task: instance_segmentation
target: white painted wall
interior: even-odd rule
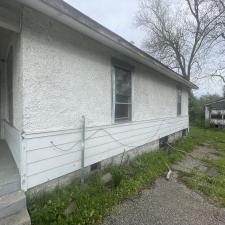
[[[225,123],[225,120],[223,119],[210,119],[210,123],[214,124],[215,125],[223,125],[224,127]]]
[[[210,118],[210,114],[209,107],[207,106],[205,106],[205,120],[209,120]]]
[[[81,116],[85,114],[87,122],[86,138],[98,131],[94,136],[86,141],[85,166],[98,162],[121,153],[126,149],[127,151],[133,148],[158,139],[162,137],[187,128],[189,124],[188,117],[188,92],[183,87],[182,102],[182,115],[177,118],[177,98],[176,83],[145,67],[92,40],[30,9],[24,8],[23,23],[21,39],[22,43],[23,105],[23,146],[27,162],[25,166],[26,181],[23,186],[24,190],[79,169],[80,165],[81,148],[80,144],[81,138]],[[135,69],[132,75],[133,94],[132,117],[133,122],[113,125],[112,110],[111,65],[111,57],[119,58],[133,65]],[[53,141],[61,150],[56,148],[50,143]],[[70,151],[65,151],[72,146],[77,143]],[[119,139],[120,144],[116,142],[113,138]]]

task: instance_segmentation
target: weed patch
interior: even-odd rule
[[[210,140],[209,145],[209,147],[211,147],[215,149],[215,155],[216,155],[218,159],[211,159],[202,158],[201,160],[206,164],[208,168],[213,168],[215,169],[217,173],[213,176],[209,173],[205,173],[195,169],[189,174],[183,177],[184,182],[190,187],[197,190],[201,191],[223,207],[225,207],[225,151],[225,132],[221,130],[208,130],[205,135],[207,140]]]

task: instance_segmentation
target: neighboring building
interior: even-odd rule
[[[210,124],[212,126],[220,128],[224,128],[225,126],[225,98],[222,98],[215,101],[205,104],[205,118],[206,122]]]
[[[0,155],[4,154],[4,163],[0,162],[0,166],[6,165],[4,176],[6,183],[0,181],[0,190],[4,190],[0,195],[20,188],[25,191],[52,180],[77,171],[81,168],[82,133],[81,124],[83,114],[86,120],[84,166],[93,169],[99,166],[100,161],[104,166],[112,159],[126,151],[134,155],[138,152],[136,147],[142,146],[141,151],[148,149],[156,149],[159,145],[159,139],[178,136],[189,128],[188,105],[188,97],[190,89],[196,86],[122,38],[89,18],[60,0],[0,0],[0,52],[1,62],[0,66],[1,76],[1,138],[5,141],[1,144]],[[8,149],[9,148],[16,164],[16,169]]]

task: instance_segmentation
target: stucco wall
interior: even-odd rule
[[[177,116],[177,87],[175,82],[168,79],[162,76],[158,73],[150,69],[144,67],[140,65],[136,65],[135,72],[133,78],[134,87],[133,102],[133,118],[135,121],[139,120],[154,119],[158,118],[175,117]],[[187,90],[183,87],[182,94],[182,116],[188,116],[188,94]]]
[[[111,91],[110,62],[109,57],[102,46],[91,42],[86,38],[71,30],[66,27],[30,10],[26,9],[24,15],[23,41],[24,45],[24,80],[24,84],[25,88],[24,93],[24,130],[33,132],[36,131],[64,129],[78,127],[81,117],[84,113],[89,119],[97,124],[106,124],[111,123]]]
[[[79,127],[80,123],[80,119],[82,115],[86,116],[88,125],[106,125],[112,123],[112,108],[111,104],[112,100],[111,81],[111,56],[117,56],[117,53],[88,38],[53,20],[30,9],[25,8],[24,15],[22,39],[23,37],[23,58],[25,62],[23,66],[24,86],[24,130],[27,132],[32,132],[73,128]],[[153,71],[134,63],[135,69],[133,75],[133,121],[165,117],[176,116],[176,83],[161,76]],[[187,115],[187,93],[183,92],[183,109],[182,111],[183,115]],[[118,55],[119,58],[125,58],[122,56]]]

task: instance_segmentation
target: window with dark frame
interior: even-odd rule
[[[131,105],[132,107],[131,98],[131,71],[115,66],[115,122],[126,121],[132,120],[131,119]]]
[[[177,87],[177,114],[178,116],[181,115],[182,111],[182,89],[179,87]]]
[[[223,115],[220,113],[216,114],[211,114],[211,119],[215,119],[222,120],[223,119]]]

